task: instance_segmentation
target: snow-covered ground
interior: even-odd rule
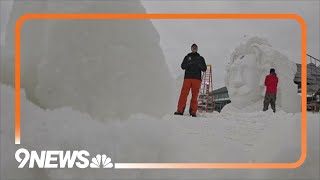
[[[149,116],[145,114],[135,114],[128,118],[104,122],[93,119],[87,114],[79,112],[67,107],[54,110],[43,110],[27,100],[23,92],[21,97],[22,145],[18,146],[14,145],[14,134],[12,133],[14,116],[14,89],[1,84],[1,148],[2,166],[1,179],[35,179],[40,177],[44,179],[153,179],[234,179],[314,179],[319,179],[319,114],[308,113],[308,156],[306,162],[299,169],[281,170],[114,170],[83,170],[79,169],[65,170],[39,170],[17,169],[17,162],[13,159],[15,151],[21,147],[38,150],[48,149],[73,150],[85,149],[92,153],[104,153],[112,158],[113,163],[126,162],[293,162],[298,159],[300,151],[300,113],[293,114],[282,112],[272,113],[271,111],[250,113],[224,113],[202,114],[197,118],[186,116],[175,116],[168,114],[160,118]]]

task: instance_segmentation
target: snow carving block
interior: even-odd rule
[[[21,83],[26,92],[28,99],[34,103],[46,109],[54,109],[69,106],[76,110],[88,113],[97,119],[105,119],[109,117],[126,118],[132,114],[143,113],[159,116],[172,111],[174,103],[174,81],[170,74],[159,44],[159,35],[150,20],[114,20],[110,19],[100,20],[57,20],[29,20],[24,22],[21,32]],[[16,20],[23,14],[32,13],[64,13],[99,14],[124,12],[129,13],[147,13],[139,1],[116,1],[57,2],[53,1],[27,2],[18,0],[14,2],[7,30],[8,34],[6,49],[8,53],[13,49],[14,41],[14,29]],[[2,81],[11,84],[13,80],[13,72],[7,72]],[[4,69],[13,69],[13,60],[6,60]]]
[[[239,45],[231,55],[230,61],[226,68],[225,84],[227,88],[231,102],[222,109],[222,112],[234,111],[235,112],[248,112],[261,111],[263,107],[263,101],[265,93],[265,88],[264,81],[271,68],[274,68],[279,79],[276,104],[277,106],[277,110],[283,110],[286,112],[297,112],[301,110],[301,101],[298,92],[297,86],[293,81],[297,70],[295,63],[289,60],[287,56],[276,50],[269,44],[267,40],[257,37],[252,37]]]

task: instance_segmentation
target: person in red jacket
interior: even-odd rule
[[[197,52],[198,50],[198,46],[194,43],[191,47],[192,52],[186,55],[181,65],[181,68],[186,71],[185,72],[183,85],[181,90],[180,97],[178,102],[177,111],[173,114],[176,115],[183,115],[186,106],[187,98],[190,90],[191,88],[192,96],[190,106],[189,113],[192,117],[196,117],[196,113],[198,108],[198,95],[201,84],[202,79],[201,74],[202,76],[201,72],[205,72],[207,70],[207,66],[205,62],[205,59]]]
[[[271,107],[274,113],[276,110],[276,104],[275,106],[277,90],[278,78],[275,72],[275,69],[271,68],[273,69],[270,69],[270,74],[266,76],[265,80],[266,92],[264,100],[264,104],[263,111],[269,110],[268,109],[269,104],[271,104]]]

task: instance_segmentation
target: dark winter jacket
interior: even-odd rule
[[[278,77],[277,76],[275,73],[270,73],[272,74],[267,75],[265,79],[266,92],[270,94],[276,94],[277,92]]]
[[[207,66],[205,62],[205,59],[198,53],[190,53],[186,55],[181,65],[181,67],[184,71],[185,69],[185,74],[184,79],[197,79],[201,80],[201,71],[205,71],[207,70]]]

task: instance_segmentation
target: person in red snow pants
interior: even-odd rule
[[[178,115],[183,115],[186,106],[187,98],[189,94],[190,89],[191,90],[192,96],[190,104],[189,114],[194,117],[196,117],[196,115],[198,108],[198,97],[199,91],[201,84],[201,78],[202,70],[204,73],[207,69],[207,66],[205,62],[205,59],[197,52],[198,50],[198,46],[194,43],[191,47],[192,52],[186,55],[181,65],[181,69],[185,70],[184,80],[179,99],[177,109],[177,111],[173,114]]]

